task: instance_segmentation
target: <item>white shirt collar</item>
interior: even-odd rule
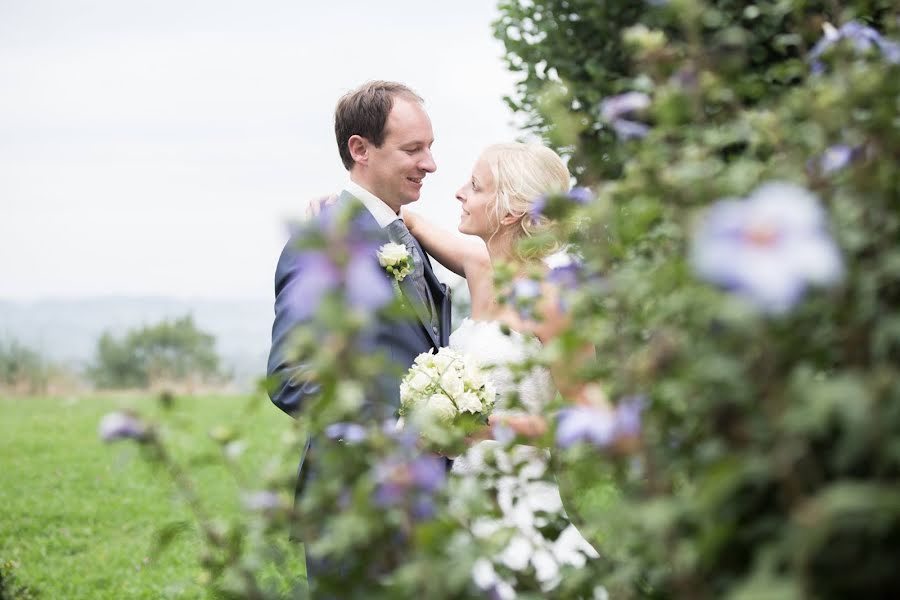
[[[382,229],[398,219],[399,217],[385,202],[355,182],[351,180],[345,184],[344,189],[352,195],[360,200]]]

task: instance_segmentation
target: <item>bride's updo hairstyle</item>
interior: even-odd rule
[[[514,142],[490,145],[482,155],[488,165],[495,182],[496,195],[493,210],[493,220],[497,227],[494,236],[501,231],[501,221],[507,214],[516,218],[516,223],[509,227],[509,234],[516,241],[548,232],[553,223],[543,215],[535,217],[529,213],[536,200],[544,194],[565,193],[570,190],[570,175],[562,159],[552,150],[541,145]],[[522,244],[515,244],[518,257],[523,260],[539,258],[558,250],[558,244],[540,244],[525,251]]]

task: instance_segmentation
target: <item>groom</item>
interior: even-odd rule
[[[428,258],[399,217],[401,207],[418,200],[425,177],[437,169],[431,153],[433,135],[431,123],[419,96],[403,84],[374,80],[341,97],[335,111],[335,133],[340,157],[350,176],[337,201],[339,205],[362,204],[362,215],[380,229],[384,240],[406,245],[416,267],[401,283],[400,288],[409,303],[416,308],[416,320],[379,316],[371,322],[369,333],[377,351],[381,351],[405,371],[418,354],[447,345],[450,325],[450,301],[447,287],[436,279]],[[298,323],[289,304],[297,296],[291,286],[300,276],[295,246],[290,240],[281,254],[275,273],[275,315],[267,374],[275,384],[269,393],[273,404],[294,416],[318,390],[316,384],[302,379],[303,366],[288,361],[290,332]],[[310,440],[300,460],[297,493],[302,493],[303,482],[309,477],[322,477],[328,474],[317,472],[314,455],[315,440]],[[363,414],[381,418],[378,389],[368,389]],[[386,375],[387,380],[374,387],[389,391],[395,409],[399,403],[399,381],[392,375]],[[308,563],[309,576],[313,579],[318,565],[312,559]]]

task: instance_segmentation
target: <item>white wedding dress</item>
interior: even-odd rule
[[[538,529],[552,519],[567,519],[556,482],[549,470],[549,454],[544,450],[529,446],[505,444],[501,441],[487,440],[476,444],[455,460],[452,471],[457,477],[478,479],[493,484],[501,517],[481,519],[472,527],[474,536],[487,538],[502,530],[512,533],[510,542],[495,558],[478,560],[473,571],[474,582],[483,589],[492,589],[502,598],[515,598],[514,589],[497,570],[497,566],[519,572],[532,568],[543,590],[548,591],[559,585],[560,569],[566,565],[582,567],[587,559],[598,557],[597,552],[570,522],[555,540],[546,539]],[[449,347],[469,357],[487,371],[498,392],[494,414],[539,414],[557,395],[548,370],[536,366],[526,373],[516,367],[541,350],[539,339],[503,328],[499,321],[477,321],[466,318],[450,336]],[[512,407],[510,397],[518,396],[520,406]]]

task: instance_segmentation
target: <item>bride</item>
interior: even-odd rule
[[[412,234],[436,260],[466,279],[471,297],[472,312],[451,335],[449,345],[485,367],[500,394],[488,428],[480,440],[454,462],[453,472],[460,478],[479,478],[490,481],[496,492],[500,517],[478,521],[472,531],[476,536],[486,538],[501,530],[511,533],[509,544],[491,560],[479,559],[473,573],[476,583],[504,598],[516,597],[503,572],[531,570],[545,592],[559,584],[561,569],[566,566],[582,567],[587,559],[597,557],[597,553],[566,518],[558,488],[550,476],[548,453],[531,446],[504,444],[502,432],[513,432],[521,437],[539,437],[548,430],[542,413],[559,391],[569,401],[580,402],[585,390],[571,384],[562,365],[532,368],[522,375],[518,366],[535,355],[567,325],[565,314],[560,310],[558,291],[548,283],[542,283],[536,304],[541,320],[526,319],[513,307],[498,301],[494,285],[493,269],[501,263],[512,266],[521,275],[537,267],[548,270],[545,256],[524,255],[519,245],[522,238],[540,233],[551,225],[546,217],[532,214],[533,202],[543,194],[568,192],[571,176],[559,156],[543,146],[509,142],[488,147],[475,163],[470,179],[455,194],[463,209],[458,234],[447,231],[404,207],[402,216]],[[539,529],[555,518],[565,524],[556,539],[546,539]]]

